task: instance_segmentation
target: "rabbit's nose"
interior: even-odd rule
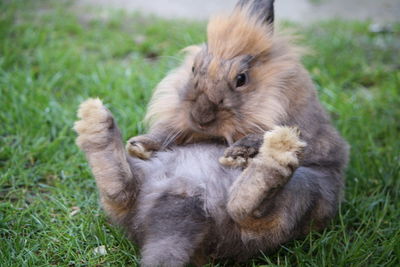
[[[191,111],[191,117],[194,123],[199,126],[199,128],[203,129],[211,124],[216,120],[217,116],[217,107],[215,104],[208,100],[207,96],[203,95],[201,95],[197,100]]]

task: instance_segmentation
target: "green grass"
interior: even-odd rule
[[[96,186],[85,159],[74,143],[75,135],[72,128],[78,104],[86,98],[98,96],[106,102],[114,113],[126,138],[145,131],[141,122],[153,87],[173,67],[179,64],[179,50],[188,45],[205,41],[205,24],[182,21],[168,21],[155,18],[117,13],[108,17],[93,16],[81,10],[72,10],[67,4],[41,1],[0,1],[0,224],[0,266],[45,266],[54,265],[89,266],[100,265],[111,266],[136,265],[138,261],[137,248],[127,240],[118,229],[110,225],[99,207]],[[304,239],[291,242],[271,255],[259,257],[248,263],[255,265],[286,266],[398,266],[400,262],[400,56],[400,25],[395,25],[395,33],[377,35],[368,32],[368,23],[331,21],[305,27],[293,26],[304,37],[302,42],[315,52],[303,59],[316,84],[322,101],[331,114],[337,127],[352,146],[350,163],[347,173],[345,196],[340,213],[329,228],[321,233],[312,233]],[[101,245],[106,245],[108,254],[103,256],[93,254],[93,249]],[[72,207],[79,207],[81,211],[71,217]]]

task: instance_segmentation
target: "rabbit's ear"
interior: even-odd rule
[[[251,16],[256,16],[262,21],[267,24],[271,24],[272,25],[274,21],[274,0],[239,0],[239,1],[236,6],[238,8],[248,8],[249,11]]]

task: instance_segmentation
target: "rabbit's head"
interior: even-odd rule
[[[207,43],[199,47],[190,50],[188,58],[179,73],[174,79],[184,81],[179,90],[179,99],[175,102],[179,108],[175,109],[176,122],[182,131],[189,130],[199,134],[223,137],[230,143],[248,134],[266,131],[284,119],[292,99],[296,102],[296,97],[302,98],[302,91],[293,92],[296,86],[292,86],[304,72],[298,59],[298,54],[287,39],[280,37],[273,31],[274,11],[274,0],[241,0],[230,15],[216,16],[209,21],[207,32]],[[175,105],[171,96],[169,105]],[[159,108],[155,101],[153,107]]]

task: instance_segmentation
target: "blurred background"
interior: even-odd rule
[[[277,19],[283,19],[298,22],[312,22],[317,20],[333,18],[352,20],[362,20],[371,19],[372,21],[381,23],[399,20],[400,14],[400,0],[276,0],[276,9]],[[116,9],[122,9],[128,11],[140,11],[143,13],[153,14],[167,18],[185,18],[190,19],[205,20],[212,14],[217,12],[230,10],[238,0],[153,0],[149,1],[137,0],[76,0],[76,6],[92,6]]]

